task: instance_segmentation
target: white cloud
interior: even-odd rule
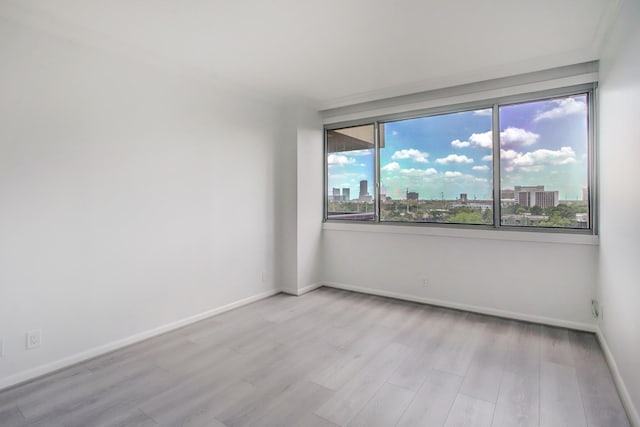
[[[556,106],[550,110],[538,112],[534,120],[534,122],[547,119],[553,119],[560,118],[575,114],[586,113],[586,102],[578,101],[574,98],[563,98],[565,99],[553,100]]]
[[[447,171],[443,173],[446,178],[451,178],[460,177],[464,175],[460,172],[456,171]]]
[[[328,157],[328,165],[331,166],[337,166],[339,167],[355,163],[355,159],[347,157],[348,156],[334,154],[330,154]]]
[[[455,140],[451,142],[451,144],[454,147],[459,148],[463,148],[468,147],[471,145],[470,142],[466,141],[461,141],[458,139]]]
[[[429,154],[412,148],[413,149],[405,149],[397,151],[392,155],[392,160],[411,159],[415,162],[420,163],[428,163],[428,158]]]
[[[474,133],[469,137],[469,141],[475,146],[478,146],[482,148],[491,148],[493,143],[492,140],[492,131],[488,131],[483,133]]]
[[[501,132],[500,136],[502,145],[519,145],[528,146],[536,143],[540,136],[541,135],[519,128],[510,127],[505,130]]]
[[[473,165],[472,170],[479,171],[488,171],[490,169],[489,166],[485,165],[480,165],[482,166],[474,166]]]
[[[493,155],[486,155],[482,157],[482,160],[488,162],[492,162],[493,160]]]
[[[423,169],[419,169],[411,168],[409,169],[401,169],[400,172],[401,174],[409,176],[434,176],[438,174],[437,170],[433,168]]]
[[[501,144],[506,145],[518,145],[527,146],[536,143],[540,136],[540,135],[520,128],[510,127],[500,133]],[[461,141],[457,139],[451,142],[451,145],[457,148],[462,148],[472,146],[488,149],[493,147],[493,141],[492,130],[481,133],[473,133],[468,139],[468,141]]]
[[[473,111],[473,114],[479,116],[491,116],[492,114],[492,109],[488,108],[486,109]]]
[[[554,151],[555,150],[542,149],[520,155],[513,159],[513,163],[518,166],[526,166],[528,167],[542,164],[559,165],[563,165],[573,163],[575,162],[575,151],[570,147],[561,147],[561,149]]]
[[[544,166],[542,165],[534,165],[532,166],[524,166],[520,168],[522,171],[527,172],[538,172],[544,169]]]
[[[487,183],[488,181],[488,179],[484,178],[476,178],[478,177],[474,178],[474,181],[479,182]]]
[[[511,160],[517,158],[517,157],[523,155],[513,150],[507,150],[501,149],[501,160]]]
[[[464,155],[451,154],[446,157],[437,159],[436,162],[440,164],[456,164],[469,163],[473,163],[473,159],[468,157]]]
[[[385,171],[390,172],[396,171],[400,169],[400,167],[399,163],[395,162],[392,162],[388,164],[381,168],[381,170]]]
[[[501,150],[501,158],[503,162],[503,167],[506,172],[512,172],[517,169],[526,172],[537,172],[543,170],[545,165],[560,166],[575,163],[576,152],[570,147],[561,147],[560,150],[541,149],[530,152],[522,153],[512,150]]]

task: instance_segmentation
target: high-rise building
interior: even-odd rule
[[[559,202],[559,191],[545,191],[543,185],[539,185],[537,186],[515,186],[514,193],[514,198],[519,205],[529,207],[537,206],[543,208],[548,208],[558,206]]]
[[[367,196],[369,195],[368,190],[368,181],[366,180],[361,180],[360,183],[360,193],[359,195],[361,199],[363,196]]]
[[[461,193],[460,196],[460,202],[465,203],[468,201],[468,197],[467,193]]]
[[[342,188],[342,200],[345,201],[350,201],[350,188]]]
[[[332,196],[333,196],[332,200],[335,201],[341,201],[340,188],[335,188],[335,186],[332,190]]]
[[[588,189],[587,187],[583,187],[582,190],[582,201],[587,202],[588,202],[589,197],[588,193]]]
[[[359,200],[362,201],[369,202],[367,201],[372,201],[372,197],[368,192],[368,182],[367,180],[364,180],[360,181],[360,189]]]

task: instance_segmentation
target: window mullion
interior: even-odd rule
[[[380,175],[380,125],[377,120],[374,124],[374,196],[375,198],[374,202],[375,216],[374,221],[378,223],[380,222],[381,206],[381,202],[380,198],[381,194]]]
[[[501,203],[500,180],[500,140],[499,107],[497,103],[493,105],[492,112],[492,126],[493,166],[493,204],[494,228],[500,228],[501,224]]]

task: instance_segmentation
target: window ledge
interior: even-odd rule
[[[491,230],[421,225],[382,224],[376,223],[356,223],[334,222],[324,222],[322,228],[323,230],[374,233],[400,234],[475,239],[482,239],[545,243],[552,243],[582,245],[599,245],[599,239],[598,235],[555,232],[532,231]]]

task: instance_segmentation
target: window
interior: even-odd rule
[[[588,177],[588,95],[580,95],[500,106],[499,110],[500,128],[501,225],[563,228],[589,228]]]
[[[342,128],[326,131],[327,142],[326,157],[327,187],[329,191],[327,199],[327,219],[375,220],[374,162],[375,158],[374,124]]]
[[[380,189],[380,220],[386,221],[485,224],[493,224],[491,109],[462,112],[381,123],[381,136],[385,141],[385,147],[380,149]]]
[[[483,228],[576,231],[593,232],[592,185],[593,169],[590,121],[592,86],[552,91],[536,96],[521,96],[466,105],[459,108],[376,118],[352,126],[326,127],[326,219],[395,223],[446,224],[456,226],[464,224]]]

